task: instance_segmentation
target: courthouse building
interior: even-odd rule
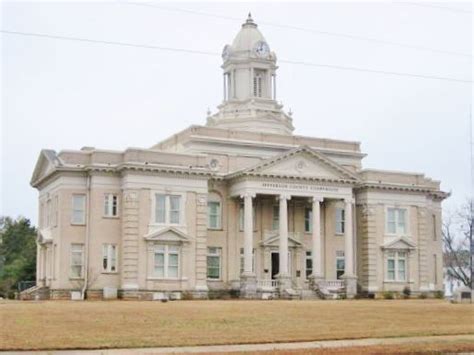
[[[85,147],[78,151],[41,151],[30,183],[39,191],[39,224],[36,292],[51,298],[68,298],[80,292],[88,297],[99,297],[117,292],[119,297],[144,299],[223,296],[227,295],[245,298],[333,298],[357,295],[379,295],[386,291],[401,292],[408,287],[413,295],[443,290],[443,277],[441,229],[441,203],[447,196],[440,188],[440,183],[421,174],[366,169],[362,167],[363,153],[358,142],[294,135],[293,119],[276,100],[277,76],[277,58],[250,15],[232,42],[223,49],[223,100],[215,114],[208,114],[206,125],[190,127],[148,148],[116,151]]]

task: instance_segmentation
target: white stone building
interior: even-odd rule
[[[89,298],[101,296],[104,288],[118,289],[119,297],[146,299],[164,295],[199,297],[228,294],[247,298],[268,297],[331,297],[335,294],[379,294],[385,291],[401,291],[408,286],[413,294],[443,290],[441,234],[441,202],[448,195],[440,190],[440,183],[420,174],[363,169],[360,143],[293,135],[293,120],[276,101],[277,58],[250,16],[230,45],[225,46],[223,53],[224,99],[216,114],[208,116],[206,126],[192,126],[149,148],[110,151],[87,147],[77,151],[42,150],[30,182],[39,192],[39,218],[37,291],[52,298],[69,298],[72,291],[85,292]]]

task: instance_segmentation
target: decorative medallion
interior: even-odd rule
[[[300,160],[296,163],[295,167],[296,171],[298,171],[300,173],[305,169],[307,165],[305,161],[304,160]]]

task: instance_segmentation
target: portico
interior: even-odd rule
[[[311,225],[310,248],[312,271],[309,277],[309,287],[315,290],[328,280],[323,271],[323,265],[321,209],[324,202],[333,201],[339,201],[343,203],[346,216],[344,234],[344,259],[345,269],[343,277],[349,298],[357,292],[355,288],[356,278],[354,270],[355,250],[354,241],[355,237],[353,221],[354,205],[352,186],[348,184],[321,184],[314,181],[289,182],[283,177],[279,180],[275,177],[270,181],[248,177],[235,183],[231,187],[231,196],[243,200],[244,232],[244,243],[243,247],[244,255],[244,271],[241,276],[241,292],[244,297],[254,297],[258,289],[257,285],[261,278],[268,280],[274,274],[267,269],[265,273],[259,275],[252,269],[255,240],[254,239],[253,212],[255,203],[257,198],[273,199],[278,206],[278,229],[273,232],[278,244],[278,273],[276,277],[279,293],[287,292],[296,286],[295,279],[295,273],[290,273],[289,256],[292,255],[289,248],[290,234],[293,243],[300,243],[299,247],[303,246],[302,236],[288,228],[288,206],[290,201],[297,200],[311,206],[310,213]],[[294,254],[294,264],[299,272],[304,269],[303,264],[305,260],[300,254]],[[266,245],[266,236],[264,232],[262,245]]]

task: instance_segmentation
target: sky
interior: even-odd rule
[[[287,110],[292,109],[296,135],[360,141],[367,156],[363,161],[364,168],[371,168],[422,173],[442,182],[442,189],[453,193],[442,205],[448,211],[465,201],[471,190],[469,120],[473,97],[472,83],[413,76],[406,76],[333,68],[344,67],[448,78],[472,81],[472,7],[471,3],[361,2],[237,2],[142,2],[129,0],[102,2],[24,2],[4,1],[2,5],[1,30],[61,36],[208,52],[214,55],[28,36],[0,33],[1,57],[1,134],[0,215],[25,216],[37,223],[37,191],[28,184],[41,149],[79,149],[84,146],[120,150],[130,147],[149,147],[192,124],[205,124],[207,110],[214,112],[222,100],[222,74],[220,53],[225,44],[231,43],[249,11],[278,59],[322,65],[299,65],[280,62],[277,76],[278,98]]]

